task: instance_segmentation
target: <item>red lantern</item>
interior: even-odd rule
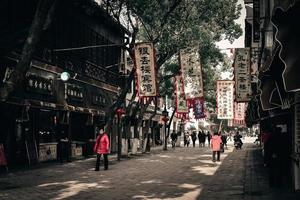
[[[116,113],[118,116],[119,117],[120,117],[125,114],[125,110],[122,108],[118,108],[116,111]]]
[[[166,118],[165,115],[162,119],[164,122],[165,123],[169,120],[167,116]]]

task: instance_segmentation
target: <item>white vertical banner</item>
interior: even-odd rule
[[[251,76],[251,82],[254,83],[258,83],[258,66],[259,52],[259,48],[257,47],[252,47],[251,50],[251,68],[250,72]]]
[[[184,90],[186,97],[187,101],[189,99],[193,99],[203,97],[203,88],[202,71],[200,59],[199,47],[191,47],[181,50],[180,51],[179,56],[179,60],[181,68],[182,76],[184,83]]]
[[[181,75],[177,75],[176,77],[175,75],[175,79],[176,97],[176,113],[180,114],[184,114],[189,112],[189,111],[185,95],[184,90],[184,84]]]
[[[250,101],[251,95],[251,85],[250,64],[250,48],[239,48],[235,50],[234,73],[235,77],[235,94],[236,102],[246,102]]]
[[[135,46],[134,50],[135,56],[136,72],[137,76],[137,85],[138,93],[140,97],[152,97],[157,96],[156,77],[154,53],[154,48],[152,43],[137,43]]]
[[[220,119],[233,119],[234,117],[234,81],[224,80],[218,80],[217,83],[217,118]]]
[[[239,103],[235,102],[234,105],[234,120],[245,120],[245,113],[247,105],[248,104],[241,102],[243,103]]]

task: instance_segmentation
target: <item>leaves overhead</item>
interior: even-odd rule
[[[200,49],[205,96],[208,106],[215,107],[216,102],[215,95],[215,82],[219,77],[215,67],[218,65],[228,66],[226,58],[214,44],[223,39],[227,39],[231,42],[241,36],[242,32],[241,26],[234,21],[240,17],[241,5],[237,4],[238,0],[144,0],[105,0],[103,3],[119,22],[121,18],[128,23],[126,27],[132,30],[136,30],[136,39],[140,41],[150,41],[154,43],[157,50],[157,62],[158,68],[164,65],[164,68],[159,76],[159,80],[160,94],[171,96],[174,92],[172,77],[178,73],[179,67],[177,60],[172,58],[182,49],[187,47],[199,45]]]

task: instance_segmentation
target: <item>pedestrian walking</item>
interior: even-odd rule
[[[175,148],[178,136],[176,132],[173,130],[172,134],[171,132],[172,147],[173,148]]]
[[[70,152],[71,148],[70,142],[67,136],[64,131],[61,131],[61,137],[59,141],[59,146],[58,144],[59,150],[58,148],[60,162],[63,163],[64,160],[68,161],[66,162],[71,162],[70,156]]]
[[[97,137],[96,142],[94,146],[94,151],[97,155],[97,157],[95,171],[99,171],[100,167],[100,160],[102,154],[104,158],[104,170],[107,170],[108,168],[108,157],[110,145],[108,136],[104,131],[103,129],[100,129],[99,134]]]
[[[221,137],[223,148],[227,147],[225,148],[228,149],[227,144],[227,135],[223,134],[222,135]]]
[[[191,137],[192,137],[193,147],[195,147],[195,143],[197,138],[196,133],[197,132],[193,131]]]
[[[207,131],[206,138],[207,136],[208,144],[208,148],[210,145],[211,137],[212,137],[209,131]]]
[[[203,133],[200,129],[198,133],[199,147],[202,147],[203,143],[202,144],[203,138],[202,140],[203,136]]]
[[[217,132],[215,132],[213,136],[211,138],[211,147],[213,152],[212,159],[213,162],[218,161],[220,161],[220,154],[222,139],[221,141],[221,136],[217,134],[219,133]],[[216,153],[217,155],[217,161],[216,158]]]
[[[202,146],[205,147],[206,135],[204,132],[202,132],[201,139]]]
[[[190,137],[188,131],[184,136],[184,146],[185,146],[189,147],[190,141]]]

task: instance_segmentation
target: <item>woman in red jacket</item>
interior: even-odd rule
[[[100,164],[100,160],[102,153],[104,157],[104,170],[107,170],[108,168],[108,159],[109,149],[110,145],[108,136],[104,131],[103,129],[100,129],[99,134],[96,140],[96,142],[94,148],[94,152],[97,153],[97,159],[96,164],[95,171],[99,171]]]

